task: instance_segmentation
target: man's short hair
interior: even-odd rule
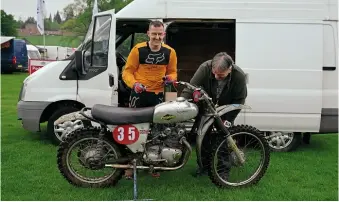
[[[155,21],[151,21],[149,24],[149,29],[151,26],[158,27],[162,27],[160,26],[164,27],[164,25],[161,21],[157,20],[153,20]]]
[[[213,57],[212,62],[212,68],[214,69],[218,69],[223,71],[228,69],[232,66],[234,62],[231,56],[230,56],[225,52],[220,52]]]

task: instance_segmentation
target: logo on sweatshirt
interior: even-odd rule
[[[163,61],[165,60],[165,58],[164,53],[158,53],[156,54],[149,54],[145,61],[148,64],[158,64]]]

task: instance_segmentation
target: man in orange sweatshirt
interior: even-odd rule
[[[129,101],[129,106],[134,108],[154,106],[162,102],[164,97],[163,91],[164,87],[164,83],[171,82],[177,79],[177,58],[175,50],[162,42],[165,35],[164,26],[162,22],[158,21],[152,21],[149,26],[147,33],[149,37],[149,41],[138,43],[132,49],[127,59],[127,61],[122,73],[122,77],[127,86],[131,88],[132,90]],[[166,81],[162,81],[164,77]]]
[[[175,80],[177,80],[177,58],[175,50],[169,46],[163,43],[163,39],[165,36],[164,26],[162,22],[158,21],[152,21],[149,26],[147,33],[149,41],[139,43],[134,46],[129,55],[124,69],[122,73],[122,78],[128,87],[132,89],[129,101],[129,107],[136,108],[154,106],[162,102],[164,97],[163,91],[165,83],[170,83]],[[131,179],[133,170],[128,168],[125,172],[126,178]],[[153,177],[160,177],[159,173],[153,171]]]

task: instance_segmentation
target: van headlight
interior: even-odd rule
[[[24,83],[23,84],[20,91],[19,96],[19,97],[18,101],[23,100],[24,100],[26,91],[26,87],[27,85],[28,84]]]
[[[24,83],[21,95],[21,100],[24,100],[26,91],[27,83]]]
[[[23,83],[20,94],[19,99],[24,101],[26,92],[27,86],[29,82],[32,78],[31,74],[30,76],[26,78],[23,82]]]

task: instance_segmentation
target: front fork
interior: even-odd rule
[[[231,148],[235,153],[237,157],[238,158],[240,163],[242,164],[246,161],[245,160],[239,149],[235,143],[235,142],[231,136],[230,137],[230,132],[228,131],[228,127],[223,123],[220,117],[217,117],[216,120],[216,124],[219,129],[224,133],[226,134],[227,138],[227,142]]]
[[[239,160],[240,164],[243,164],[245,161],[244,157],[241,154],[239,149],[235,143],[235,142],[231,136],[228,136],[227,139],[227,141],[230,146],[235,153],[237,157]]]

